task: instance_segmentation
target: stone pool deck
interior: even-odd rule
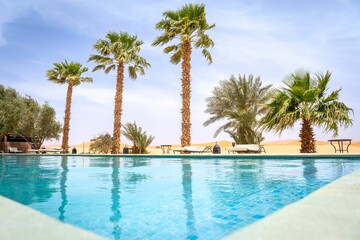
[[[309,240],[326,239],[339,239],[343,240],[360,239],[360,169],[323,187],[301,200],[285,207],[265,218],[226,237],[225,240],[233,240],[237,239],[246,240],[254,240],[258,239],[271,240],[294,239],[292,240],[305,239]],[[51,239],[58,240],[62,239],[97,240],[106,239],[88,231],[63,223],[34,210],[13,201],[0,196],[0,240],[45,239]]]

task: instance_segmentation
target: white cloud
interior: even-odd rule
[[[81,88],[77,87],[74,92],[73,90],[74,97],[83,97],[87,99],[88,101],[99,104],[109,107],[114,105],[114,98],[115,94],[114,90],[110,89],[98,88],[89,88],[91,87],[85,88]]]

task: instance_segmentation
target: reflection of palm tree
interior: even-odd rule
[[[190,239],[196,239],[197,235],[195,225],[195,219],[193,210],[192,187],[192,177],[191,164],[187,163],[184,162],[187,160],[183,160],[182,163],[182,169],[183,173],[182,177],[183,193],[183,197],[185,204],[185,209],[187,212],[187,224],[188,234],[187,238]]]
[[[304,178],[306,179],[308,185],[309,184],[313,184],[316,179],[316,175],[317,169],[314,164],[316,162],[313,160],[307,159],[303,161],[302,164],[304,166],[303,171]]]
[[[119,220],[121,219],[120,204],[120,190],[119,169],[119,162],[117,159],[113,158],[112,163],[112,180],[113,186],[111,190],[111,196],[112,204],[111,208],[112,214],[110,217],[110,220],[113,224],[113,231],[112,233],[114,237],[114,239],[120,239],[121,233],[121,228],[119,224]]]
[[[61,163],[62,171],[60,177],[60,185],[61,201],[61,205],[58,210],[59,210],[60,215],[59,216],[59,220],[61,221],[65,221],[65,208],[68,202],[66,193],[66,189],[67,185],[66,184],[67,178],[67,174],[69,170],[67,164],[67,157],[65,156],[66,157],[62,157]]]

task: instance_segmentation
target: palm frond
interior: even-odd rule
[[[179,39],[180,43],[169,46],[164,49],[165,53],[175,52],[175,54],[171,55],[170,60],[173,64],[178,64],[181,59],[180,45],[182,41],[187,40],[194,43],[195,47],[206,49],[201,52],[210,64],[213,61],[210,54],[206,48],[213,47],[214,43],[210,37],[205,32],[210,29],[214,28],[215,24],[209,25],[206,20],[205,5],[203,4],[187,4],[175,11],[167,11],[163,13],[163,19],[156,24],[155,29],[162,31],[162,34],[156,38],[152,45],[153,46],[162,46],[168,43],[174,39]]]

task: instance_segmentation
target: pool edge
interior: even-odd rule
[[[316,239],[360,239],[360,170],[357,170],[352,173],[344,176],[310,194],[303,199],[295,203],[288,205],[268,216],[226,237],[225,240],[233,240],[237,239],[248,240],[258,239],[267,240],[282,240],[289,239],[296,240],[305,239],[309,240]]]

